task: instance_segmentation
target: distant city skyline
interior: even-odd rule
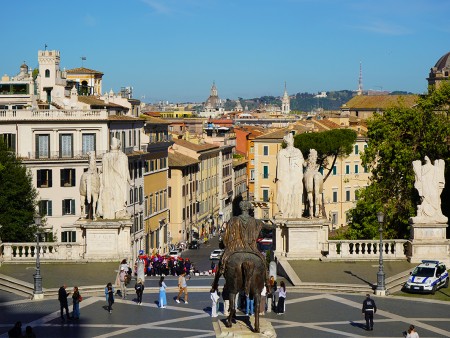
[[[160,101],[179,102],[202,102],[206,100],[214,81],[221,99],[253,98],[266,95],[283,96],[285,81],[289,95],[304,92],[314,93],[337,90],[357,90],[360,62],[362,63],[362,81],[364,90],[407,91],[420,94],[426,91],[428,73],[439,58],[450,50],[450,19],[447,14],[450,9],[450,2],[435,0],[381,0],[377,1],[365,0],[182,0],[105,0],[68,2],[51,0],[25,2],[9,1],[2,3],[2,22],[6,33],[2,37],[3,50],[0,56],[0,74],[17,75],[23,60],[32,68],[37,67],[37,50],[60,50],[62,67],[69,69],[82,66],[103,72],[103,91],[119,91],[121,87],[132,86],[134,98],[153,103]]]

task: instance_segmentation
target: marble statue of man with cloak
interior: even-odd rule
[[[114,137],[111,139],[110,151],[103,156],[102,163],[101,186],[101,194],[100,198],[101,202],[101,208],[99,212],[103,217],[103,219],[119,219],[130,218],[130,216],[126,211],[127,198],[129,190],[129,186],[133,185],[129,175],[128,160],[127,156],[120,150],[121,146],[121,141]]]

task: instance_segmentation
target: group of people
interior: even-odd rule
[[[80,309],[79,305],[82,300],[82,297],[77,286],[73,286],[72,299],[72,304],[73,308],[71,317],[69,313],[68,302],[68,298],[71,293],[66,290],[67,286],[65,284],[59,288],[58,294],[58,298],[60,305],[60,314],[62,322],[65,322],[66,318],[64,316],[64,311],[65,309],[67,319],[70,320],[75,319],[73,320],[78,320],[80,316]]]
[[[8,332],[8,337],[11,338],[17,338],[21,337],[26,338],[36,338],[36,336],[31,326],[27,326],[25,330],[25,334],[23,336],[22,331],[22,323],[21,321],[17,321],[13,327]]]
[[[162,256],[158,254],[148,256],[144,254],[139,256],[138,261],[143,259],[144,263],[144,270],[146,276],[169,276],[167,275],[177,276],[181,275],[182,272],[186,272],[187,276],[191,274],[191,271],[195,271],[195,269],[189,258],[185,258],[179,257],[176,258],[168,256]],[[138,265],[136,261],[135,268],[135,273],[137,274]]]
[[[254,309],[254,299],[242,292],[236,295],[236,299],[235,303],[237,308],[244,312],[248,316],[254,315],[255,311],[258,310],[260,315],[264,315],[267,310],[273,311],[280,315],[284,314],[285,312],[286,286],[284,281],[280,281],[280,285],[277,289],[277,283],[273,275],[271,276],[268,287],[263,287],[261,294],[261,301],[258,309]],[[216,288],[212,288],[210,292],[211,302],[212,300],[211,311],[211,316],[216,317],[218,316],[220,296],[222,297],[224,306],[223,313],[227,317],[229,313],[229,291],[225,283],[221,295]],[[278,294],[278,302],[276,302],[276,294]]]

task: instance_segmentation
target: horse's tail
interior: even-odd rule
[[[86,193],[87,201],[89,204],[91,203],[92,195],[92,176],[93,175],[89,174],[87,175],[86,176]]]
[[[254,263],[250,261],[244,261],[241,266],[243,279],[244,283],[244,290],[246,295],[250,295],[250,290],[252,279],[251,277],[254,272]]]

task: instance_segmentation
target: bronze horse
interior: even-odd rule
[[[263,261],[256,254],[249,252],[234,252],[229,258],[225,267],[224,276],[230,296],[230,308],[229,315],[225,322],[226,327],[231,327],[233,318],[235,317],[236,311],[235,296],[242,290],[252,299],[254,299],[254,307],[255,321],[253,331],[258,333],[260,332],[259,317],[259,310],[262,290],[265,285],[266,267]]]

